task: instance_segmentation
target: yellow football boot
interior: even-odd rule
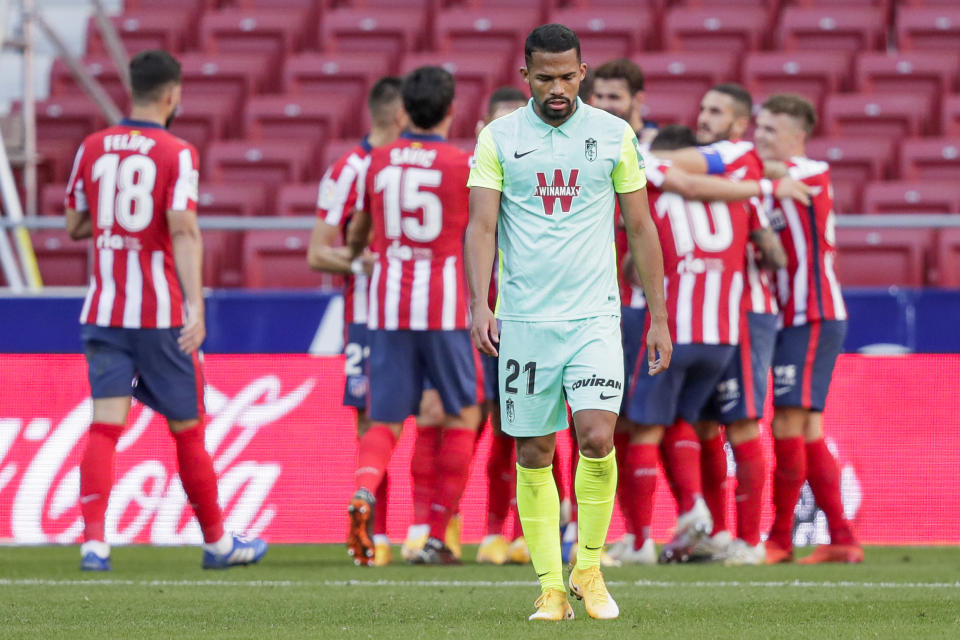
[[[373,565],[379,567],[391,564],[393,559],[392,548],[389,542],[375,542]]]
[[[420,535],[420,532],[412,526],[408,532],[407,536],[401,547],[401,556],[404,561],[411,562],[419,553],[423,548],[429,535],[425,532]]]
[[[509,546],[507,553],[507,556],[510,563],[515,564],[529,564],[531,561],[529,550],[522,535],[513,541]]]
[[[541,620],[552,621],[569,620],[574,618],[574,612],[567,598],[566,593],[560,590],[552,589],[542,593],[535,602],[536,612],[529,616],[528,620],[533,621]]]
[[[616,619],[619,615],[619,607],[607,590],[603,577],[598,566],[582,570],[575,568],[569,576],[568,582],[570,594],[583,601],[588,615],[595,619]]]
[[[461,530],[461,518],[460,514],[455,514],[449,521],[445,533],[444,543],[450,550],[457,559],[462,559]]]
[[[503,565],[507,562],[509,545],[506,540],[502,535],[493,535],[486,538],[480,545],[477,552],[476,561],[479,564]]]

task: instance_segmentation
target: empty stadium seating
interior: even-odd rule
[[[174,7],[159,7],[160,3],[152,3],[150,7],[141,9],[125,11],[123,15],[109,18],[121,39],[127,51],[134,52],[146,49],[164,49],[176,52],[181,50],[186,45],[192,45],[195,38],[195,26],[190,12]],[[88,28],[88,54],[102,54],[108,51],[101,39],[100,31],[95,25],[95,19],[91,18]]]
[[[319,147],[329,138],[350,135],[360,136],[363,131],[357,116],[354,96],[342,94],[325,95],[268,95],[254,96],[248,100],[244,119],[246,136],[252,140],[294,140],[309,141]]]
[[[662,93],[674,95],[684,94],[692,101],[698,104],[704,93],[711,87],[719,83],[739,79],[738,60],[736,54],[731,51],[691,52],[675,51],[646,53],[636,56],[632,59],[642,67],[645,78],[645,86],[651,102],[657,101]]]
[[[885,178],[891,169],[894,144],[892,140],[880,137],[866,138],[844,138],[823,137],[815,138],[807,144],[807,155],[812,158],[829,161],[831,169],[831,178],[835,191],[835,210],[839,213],[856,213],[862,211],[861,189],[866,182],[879,181]]]
[[[337,8],[326,13],[322,22],[321,45],[326,52],[381,52],[396,58],[422,44],[424,38],[425,14],[394,7],[376,7],[367,9],[361,8]]]
[[[785,92],[797,93],[807,98],[820,110],[825,95],[836,92],[842,88],[849,73],[850,57],[846,52],[804,51],[787,52],[756,52],[748,54],[743,65],[743,81],[758,103],[771,94]]]
[[[85,69],[102,87],[120,109],[126,109],[129,104],[129,97],[126,89],[123,85],[116,67],[111,59],[104,55],[88,56],[81,64]],[[89,101],[87,95],[81,87],[76,83],[68,66],[63,60],[58,58],[54,62],[51,69],[50,82],[50,97],[72,101]]]
[[[892,93],[896,92],[914,95],[923,95],[929,99],[932,110],[932,122],[936,123],[940,113],[941,100],[950,90],[960,67],[957,53],[941,52],[919,52],[894,55],[872,52],[864,52],[857,57],[855,68],[856,89],[865,93]]]
[[[64,204],[66,187],[66,183],[59,183],[51,182],[42,186],[40,190],[38,207],[39,205],[39,215],[64,215]]]
[[[933,244],[933,232],[925,229],[878,229],[874,230],[841,228],[836,233],[838,253],[836,265],[838,279],[843,284],[855,286],[922,286],[925,282],[928,265],[926,256]]]
[[[900,155],[900,177],[905,179],[952,180],[956,181],[960,173],[960,138],[946,139],[917,139],[905,140],[901,146]]]
[[[866,213],[960,213],[960,183],[952,183],[940,181],[888,181],[867,183],[863,196],[863,208]]]
[[[318,199],[318,183],[309,183],[307,184],[287,184],[279,189],[277,197],[277,214],[284,216],[290,215],[303,216],[316,215]]]
[[[34,232],[31,237],[42,280],[45,286],[84,286],[89,283],[90,273],[90,257],[91,247],[89,241],[74,241],[63,230],[47,230]]]
[[[256,183],[245,183],[213,184],[205,183],[200,186],[198,197],[198,215],[220,215],[243,216],[266,215],[274,213],[265,209],[265,202],[266,190],[264,186]]]
[[[297,182],[317,177],[314,162],[315,147],[310,142],[296,141],[265,141],[256,142],[244,141],[220,141],[212,143],[208,148],[205,164],[206,169],[203,175],[215,182],[260,182],[274,186],[289,182]]]
[[[284,288],[334,286],[342,282],[341,278],[310,271],[306,263],[306,255],[310,235],[310,231],[249,231],[244,235],[243,264],[244,286],[259,288]]]
[[[287,60],[284,70],[284,89],[289,93],[315,94],[322,93],[326,95],[346,93],[356,97],[358,101],[357,108],[361,107],[370,88],[376,80],[396,70],[396,60],[381,52],[363,53],[358,52],[349,54],[335,53],[305,53],[291,57]]]
[[[846,6],[839,3],[830,6],[800,7],[787,7],[782,13],[777,32],[777,41],[782,48],[789,50],[844,51],[852,53],[865,50],[880,49],[884,46],[886,25],[885,14],[882,8],[865,6]]]
[[[896,30],[898,46],[905,51],[930,50],[953,52],[960,50],[960,5],[954,2],[940,5],[916,7],[902,7],[897,11]]]
[[[945,98],[942,104],[941,117],[941,126],[940,128],[941,134],[947,136],[960,137],[960,95],[953,95]]]
[[[925,96],[905,94],[865,95],[859,94],[836,94],[826,97],[823,120],[823,128],[829,135],[856,136],[884,136],[892,138],[921,135],[929,122],[929,101]]]
[[[956,228],[939,229],[937,243],[937,272],[939,277],[936,283],[944,287],[960,287],[960,229]]]
[[[474,52],[481,52],[485,54],[492,52],[503,52],[513,57],[520,49],[520,44],[528,32],[538,24],[538,8],[515,3],[511,6],[456,7],[439,13],[436,17],[433,42],[439,51]]]
[[[107,125],[98,107],[91,100],[50,99],[44,102],[37,102],[35,106],[38,142],[48,141],[56,143],[68,143],[73,146],[75,150],[86,136]]]
[[[764,34],[769,26],[765,12],[746,11],[741,7],[723,5],[698,8],[675,6],[669,9],[664,20],[663,28],[665,49],[690,51],[719,50],[738,51],[759,49],[764,40]]]
[[[649,39],[653,24],[650,13],[638,7],[621,8],[607,7],[591,7],[589,8],[568,8],[553,13],[549,21],[567,25],[577,33],[580,40],[584,59],[590,65],[597,66],[603,62],[614,58],[629,57],[641,51],[644,43]]]

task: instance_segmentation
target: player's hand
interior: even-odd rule
[[[794,199],[799,201],[805,205],[809,205],[811,201],[810,197],[811,193],[811,189],[806,183],[789,178],[783,178],[778,181],[774,194],[777,199]]]
[[[205,320],[203,314],[188,313],[187,321],[180,333],[178,340],[178,345],[181,351],[189,355],[199,349],[205,338]]]
[[[372,275],[374,266],[378,259],[378,254],[377,254],[365,249],[361,257],[363,267],[364,271],[368,277]]]
[[[494,357],[499,356],[495,344],[499,344],[499,335],[497,322],[492,312],[484,301],[471,307],[472,317],[471,336],[474,345],[481,353]]]
[[[650,376],[654,376],[664,371],[669,367],[672,355],[673,347],[666,321],[652,322],[647,337],[648,372]]]

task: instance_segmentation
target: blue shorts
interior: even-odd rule
[[[704,411],[703,419],[728,424],[741,420],[762,418],[768,385],[769,371],[772,363],[777,334],[778,315],[774,314],[762,314],[749,312],[741,316],[740,341],[736,355],[731,360]],[[751,375],[744,375],[748,370]]]
[[[677,344],[674,348],[669,368],[656,376],[650,376],[646,364],[646,348],[642,352],[635,375],[629,405],[628,418],[638,424],[671,426],[679,417],[691,423],[697,421],[723,373],[736,352],[736,347],[732,345]]]
[[[365,324],[352,323],[347,326],[344,352],[345,356],[345,383],[343,399],[343,405],[363,409],[367,408],[369,387],[367,372],[367,362],[370,354],[369,339],[369,331]]]
[[[777,336],[773,367],[774,375],[774,406],[804,408],[819,412],[823,411],[836,360],[841,351],[847,329],[847,321],[825,321],[781,329]]]
[[[188,420],[200,418],[204,415],[203,394],[204,383],[199,350],[189,355],[182,352],[177,343],[182,328],[154,329],[135,329],[82,325],[81,336],[88,365],[88,374],[92,398],[134,397],[167,418],[173,420]]]
[[[498,372],[498,358],[480,353],[480,357],[483,371],[484,395],[484,399],[499,403]]]
[[[632,378],[636,363],[643,345],[644,332],[647,310],[643,308],[621,307],[621,326],[623,345],[625,372],[624,378],[627,390],[632,388]],[[625,393],[620,414],[625,415],[627,411],[627,396]]]
[[[422,393],[428,379],[439,394],[447,415],[458,415],[463,409],[478,404],[478,363],[468,330],[432,331],[392,330],[371,330],[369,334],[370,354],[368,364],[370,387],[369,416],[372,420],[390,423],[402,422],[409,416],[418,414]]]

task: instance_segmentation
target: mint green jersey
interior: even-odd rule
[[[468,186],[489,188],[502,192],[498,223],[499,263],[497,317],[508,320],[533,321],[564,321],[604,315],[619,316],[620,308],[614,240],[615,194],[632,192],[644,188],[646,181],[636,135],[626,121],[578,101],[574,114],[558,128],[546,123],[534,111],[532,99],[528,105],[490,123],[480,134]]]

